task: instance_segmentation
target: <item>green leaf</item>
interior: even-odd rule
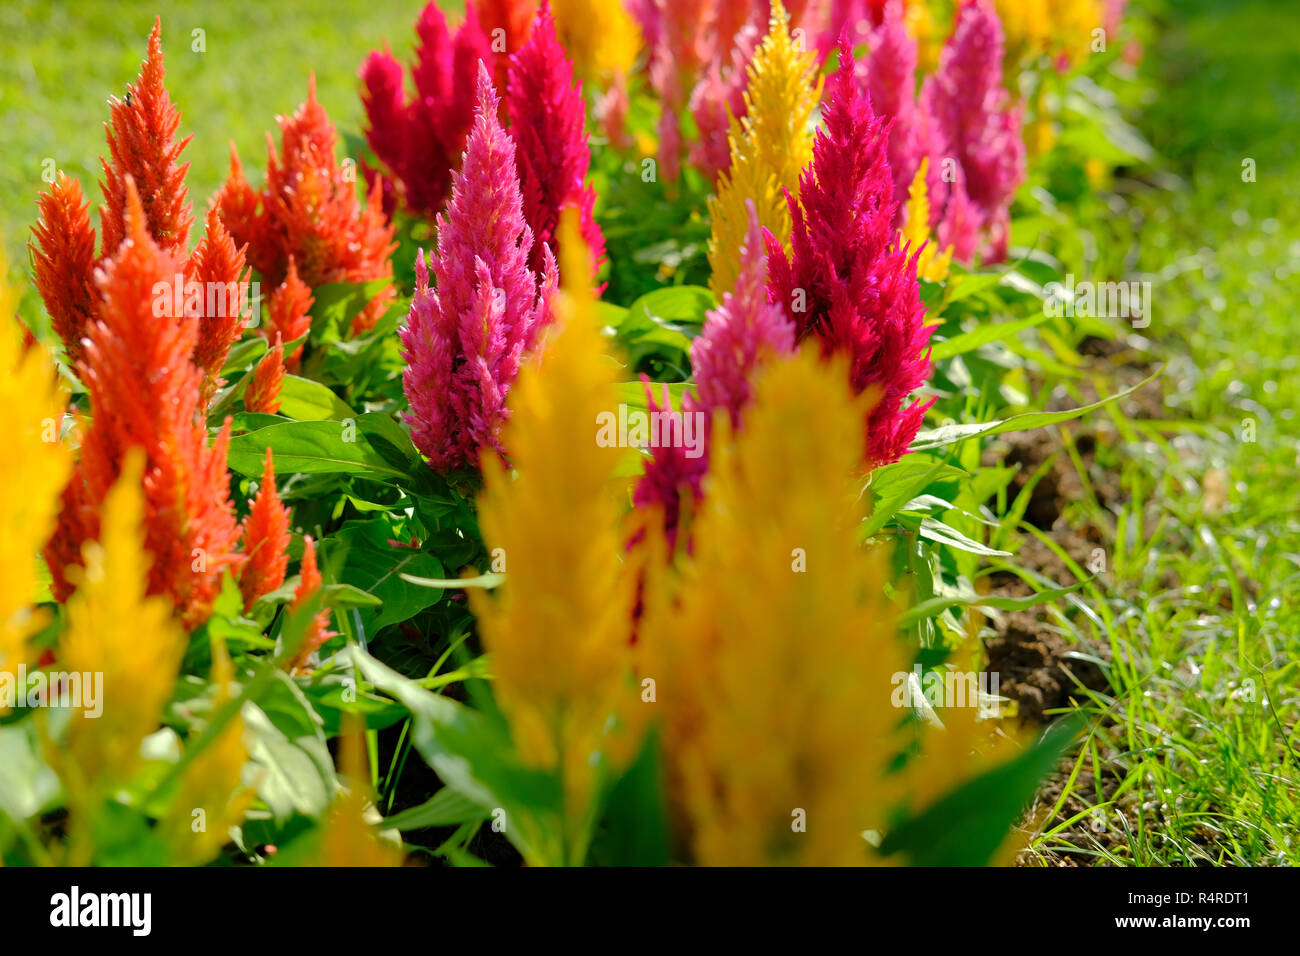
[[[879,848],[885,856],[903,853],[912,866],[987,866],[1004,842],[1010,829],[1034,795],[1039,782],[1053,769],[1080,729],[1081,718],[1059,720],[1034,747],[1005,764],[1000,765],[951,792],[917,815],[890,830]]]
[[[1153,381],[1164,371],[1165,365],[1132,387],[1091,404],[1058,412],[1031,412],[988,423],[958,424],[920,432],[910,447],[910,451],[924,451],[963,441],[976,437],[987,437],[1012,432],[1030,430],[1072,420],[1092,411],[1124,398]]]
[[[1010,552],[995,549],[974,540],[948,525],[930,516],[926,516],[921,519],[918,533],[924,538],[966,552],[984,556],[1011,556]]]
[[[418,587],[431,588],[458,588],[479,587],[487,589],[493,589],[505,581],[506,575],[498,573],[487,573],[476,576],[461,578],[428,578],[402,573],[402,579]]]
[[[592,860],[600,865],[625,866],[666,866],[670,861],[670,837],[663,790],[663,772],[658,731],[652,731],[646,738],[636,759],[610,790],[604,813],[604,830],[592,846]]]
[[[475,822],[485,819],[490,815],[488,809],[470,800],[451,787],[445,787],[424,803],[384,819],[381,828],[405,831]]]
[[[899,628],[908,627],[920,620],[932,618],[952,607],[987,608],[1011,611],[1022,610],[1051,601],[1078,590],[1086,582],[1081,582],[1072,586],[1046,590],[1022,597],[1012,597],[993,595],[946,595],[930,599],[905,611],[899,618]]]
[[[393,478],[406,478],[407,474],[389,465],[371,446],[364,436],[349,430],[348,423],[325,421],[299,421],[269,426],[232,438],[228,455],[228,464],[231,469],[246,476],[261,477],[266,447],[273,449],[276,474],[325,474],[329,473],[370,474]]]
[[[394,531],[386,518],[375,518],[370,520],[349,522],[322,542],[322,559],[328,563],[343,560],[338,575],[342,582],[382,602],[382,609],[377,611],[372,607],[363,611],[362,618],[367,634],[373,634],[389,624],[407,620],[440,599],[443,591],[409,586],[404,578],[407,573],[439,578],[445,570],[436,557],[423,551],[389,544]]]
[[[918,461],[900,461],[880,469],[872,476],[871,487],[875,501],[872,511],[864,523],[862,533],[864,537],[869,537],[879,532],[898,511],[924,489],[937,481],[966,476],[966,471],[944,463],[922,460]]]
[[[391,285],[391,279],[377,279],[363,283],[330,283],[314,287],[312,291],[314,301],[311,309],[312,321],[312,339],[318,341],[329,333],[345,335],[349,322],[387,286]]]
[[[320,720],[298,686],[284,672],[278,672],[257,703],[246,701],[242,710],[247,737],[252,739],[248,756],[264,770],[259,777],[258,795],[268,806],[277,820],[283,821],[296,812],[316,817],[328,806],[334,795],[335,781],[333,767]]]
[[[300,421],[337,420],[356,417],[351,408],[326,386],[316,381],[286,374],[283,380],[280,393],[281,413],[288,418]]]
[[[932,360],[939,361],[974,350],[985,344],[1002,340],[1018,334],[1047,320],[1049,317],[1045,309],[1041,314],[1035,314],[1020,320],[988,325],[982,325],[971,331],[934,344],[931,353]]]

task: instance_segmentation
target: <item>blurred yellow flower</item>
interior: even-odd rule
[[[186,639],[172,613],[172,601],[161,596],[145,596],[150,558],[143,545],[142,451],[133,447],[126,455],[119,479],[110,490],[103,504],[99,542],[88,542],[83,549],[85,565],[79,586],[66,605],[67,626],[58,646],[60,670],[102,676],[102,711],[97,717],[83,707],[71,722],[62,770],[77,777],[74,786],[94,787],[125,779],[137,765],[142,740],[159,726],[162,710],[171,697]]]
[[[13,462],[0,472],[0,573],[0,674],[15,681],[18,666],[32,662],[28,641],[45,619],[32,608],[39,591],[38,558],[55,527],[62,490],[71,471],[71,452],[59,439],[59,423],[66,405],[66,396],[58,382],[55,366],[47,350],[35,342],[25,346],[23,330],[13,315],[17,297],[6,281],[7,263],[0,252],[0,408],[0,443]],[[7,708],[0,698],[0,714]]]
[[[346,788],[335,800],[326,814],[315,855],[306,865],[325,867],[395,867],[403,865],[403,854],[401,848],[385,842],[367,819],[367,812],[378,817],[369,794],[364,723],[356,718],[350,718],[342,731],[340,741],[340,769]]]
[[[741,434],[731,435],[726,419],[716,421],[707,491],[695,525],[693,553],[680,560],[675,583],[670,570],[658,571],[647,584],[644,628],[646,674],[656,680],[672,802],[693,861],[708,865],[848,865],[874,861],[863,831],[884,828],[898,806],[920,809],[970,774],[969,735],[953,735],[934,746],[941,759],[911,759],[897,773],[889,769],[917,732],[891,698],[897,675],[909,670],[913,656],[896,632],[894,606],[886,596],[887,560],[879,551],[860,548],[857,529],[863,514],[858,450],[867,399],[851,397],[844,363],[821,363],[811,349],[765,367]]]
[[[253,791],[242,786],[241,776],[248,756],[243,740],[244,722],[237,713],[207,747],[197,755],[181,776],[178,793],[169,816],[162,824],[166,839],[173,852],[172,865],[198,865],[211,861],[229,840],[229,830],[241,822],[254,796]],[[209,718],[214,718],[234,697],[234,669],[224,642],[215,636],[211,638],[212,654],[211,680],[215,691]],[[201,731],[191,732],[191,739],[197,739]]]
[[[996,0],[995,6],[1003,26],[1006,47],[1005,62],[1009,70],[1029,62],[1042,55],[1063,56],[1072,62],[1078,62],[1090,55],[1095,31],[1104,27],[1105,8],[1101,0]]]
[[[739,122],[733,119],[730,134],[730,166],[719,175],[717,193],[707,203],[713,227],[708,259],[712,273],[709,285],[718,299],[733,289],[738,274],[741,248],[748,230],[747,199],[753,199],[760,221],[788,249],[792,223],[782,186],[798,198],[800,173],[811,160],[813,137],[810,118],[820,98],[822,81],[817,75],[816,56],[791,37],[788,15],[779,0],[773,4],[768,34],[757,49],[748,70],[748,84],[745,92],[746,114]]]
[[[905,220],[901,235],[902,241],[911,243],[912,252],[926,243],[917,260],[917,273],[919,278],[941,283],[948,276],[953,249],[951,245],[939,255],[936,241],[931,236],[929,227],[930,207],[926,182],[929,160],[926,156],[921,161],[918,171],[909,188],[909,196],[905,209]]]
[[[501,436],[516,475],[509,474],[494,453],[483,458],[484,489],[479,501],[479,520],[488,548],[505,556],[507,580],[492,596],[470,589],[470,603],[492,662],[495,691],[522,760],[530,766],[559,771],[563,778],[567,829],[562,859],[578,863],[585,849],[580,835],[596,778],[593,759],[598,753],[627,755],[626,746],[610,741],[611,717],[625,713],[632,699],[630,630],[634,582],[630,566],[624,563],[615,473],[623,451],[596,443],[598,416],[618,412],[614,365],[605,352],[583,258],[587,254],[570,211],[561,220],[561,274],[565,288],[557,304],[558,317],[531,360],[522,366],[509,400],[511,415]]]
[[[606,80],[614,74],[628,72],[635,63],[641,44],[640,32],[634,20],[617,0],[552,0],[551,5],[560,42],[573,60],[579,75],[588,80]]]

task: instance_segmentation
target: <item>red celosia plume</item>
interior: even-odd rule
[[[95,234],[88,215],[88,205],[76,180],[59,173],[51,188],[39,198],[40,219],[33,229],[36,243],[32,246],[35,283],[50,316],[54,330],[67,347],[69,360],[74,363],[80,358],[82,347],[81,341],[98,308],[98,292],[94,286],[92,276],[95,261]]]
[[[841,41],[839,71],[823,109],[824,127],[815,137],[813,162],[801,178],[799,200],[786,194],[793,222],[790,257],[768,232],[769,299],[783,307],[794,322],[800,340],[817,337],[825,353],[847,352],[851,359],[850,372],[854,392],[872,391],[878,397],[866,424],[865,458],[870,468],[895,461],[906,452],[931,402],[904,405],[909,395],[925,383],[931,369],[927,348],[933,326],[927,326],[916,273],[916,252],[896,245],[894,185],[887,158],[888,122],[873,114],[869,101],[862,97],[853,78],[854,62],[846,39]]]
[[[268,322],[260,331],[268,342],[274,341],[287,342],[300,338],[310,330],[311,319],[310,310],[314,302],[310,287],[299,278],[294,260],[291,255],[287,272],[283,281],[271,294],[268,309]],[[289,371],[296,372],[299,367],[303,347],[300,343],[287,358],[285,364]]]
[[[298,611],[323,588],[323,580],[318,568],[314,542],[310,535],[304,538],[304,550],[300,573],[300,582],[295,591],[294,601],[290,605],[291,611]],[[292,672],[302,669],[306,664],[309,657],[336,633],[329,631],[330,611],[326,609],[316,614],[310,623],[293,657],[286,665],[286,670]]]

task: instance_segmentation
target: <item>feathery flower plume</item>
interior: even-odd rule
[[[454,172],[458,167],[473,117],[474,99],[469,77],[477,75],[477,62],[494,63],[491,43],[481,27],[477,7],[468,3],[464,20],[453,37],[437,1],[432,0],[424,8],[417,23],[416,64],[410,69],[415,92],[409,99],[403,88],[403,68],[388,51],[370,53],[361,68],[367,140],[380,162],[385,183],[392,185],[402,206],[416,215],[430,220],[442,210]]]
[[[40,587],[34,558],[54,530],[59,508],[59,493],[71,470],[71,452],[59,439],[59,424],[67,401],[49,353],[39,344],[24,346],[24,330],[13,317],[13,297],[6,282],[7,263],[0,252],[0,406],[6,410],[0,421],[0,442],[17,464],[0,472],[0,517],[5,531],[0,540],[0,676],[14,674],[18,665],[29,663],[28,638],[43,624],[43,615],[32,608]]]
[[[595,191],[586,180],[590,161],[590,151],[584,126],[585,108],[581,84],[574,84],[573,69],[558,41],[548,1],[542,0],[537,21],[525,45],[511,58],[506,103],[522,195],[524,217],[534,236],[528,266],[537,274],[544,272],[546,249],[558,256],[555,246],[560,210],[570,204],[580,210],[582,239],[591,252],[593,279],[604,258],[604,238],[593,216]]]
[[[748,229],[747,202],[753,200],[760,222],[785,246],[789,241],[791,221],[781,190],[798,194],[801,169],[812,159],[811,115],[820,97],[821,81],[815,78],[816,68],[814,54],[801,51],[790,35],[788,14],[778,0],[774,4],[768,33],[755,53],[748,71],[748,85],[745,92],[746,116],[732,127],[730,168],[720,176],[716,195],[707,203],[713,227],[708,259],[712,270],[710,285],[718,299],[736,284],[740,248]]]
[[[892,766],[909,741],[891,697],[895,674],[906,671],[912,660],[896,629],[896,610],[886,598],[887,558],[859,546],[856,529],[862,516],[857,440],[867,401],[847,394],[845,360],[836,357],[831,375],[807,350],[763,368],[741,433],[720,422],[715,438],[710,490],[697,519],[694,551],[680,560],[678,571],[652,564],[643,629],[647,673],[673,692],[663,694],[663,741],[672,807],[692,861],[705,865],[850,865],[871,862],[871,849],[861,831],[885,828],[901,805],[920,806],[935,789],[944,793],[966,777],[971,763],[911,760],[898,772]],[[807,832],[793,832],[792,807],[806,811]],[[792,559],[807,563],[792,572]]]
[[[285,670],[292,674],[306,667],[310,656],[336,634],[329,629],[331,611],[327,608],[318,612],[309,623],[292,659],[285,663]],[[300,570],[300,581],[295,591],[294,599],[290,605],[291,613],[299,611],[322,590],[323,580],[318,567],[315,546],[312,536],[304,536],[304,550]]]
[[[173,865],[202,865],[212,860],[230,839],[230,829],[243,821],[245,812],[254,798],[254,791],[241,785],[243,768],[249,756],[243,741],[244,722],[237,712],[205,748],[195,756],[179,782],[179,791],[168,813],[160,822],[160,830],[171,851]],[[211,683],[215,690],[209,712],[209,720],[234,698],[234,668],[224,641],[214,633],[210,639],[212,658]],[[202,811],[204,827],[194,832],[195,810]],[[202,731],[192,729],[186,745],[192,747]]]
[[[310,81],[307,101],[290,117],[278,117],[282,144],[278,151],[268,134],[268,165],[265,187],[259,196],[251,190],[233,147],[231,175],[214,200],[223,222],[236,242],[247,245],[247,259],[271,288],[281,285],[293,261],[300,277],[311,288],[338,282],[359,283],[392,278],[393,227],[385,221],[380,190],[372,185],[366,205],[359,204],[351,172],[337,163],[335,155],[336,130],[316,96],[314,75]],[[351,332],[358,336],[373,327],[394,295],[389,284],[353,320]]]
[[[210,449],[200,405],[201,371],[191,362],[198,336],[197,322],[161,321],[153,314],[153,289],[158,282],[170,283],[180,266],[150,237],[133,181],[127,178],[127,240],[96,275],[102,303],[98,320],[92,323],[79,373],[89,394],[92,419],[85,433],[73,478],[65,490],[59,525],[45,552],[57,600],[66,600],[71,592],[70,567],[80,564],[83,544],[99,537],[99,508],[119,474],[124,456],[135,445],[145,450],[145,542],[154,559],[149,574],[149,594],[170,597],[184,626],[191,629],[209,617],[224,568],[237,568],[243,558],[234,551],[239,532],[228,496],[226,461],[229,421]]]
[[[267,341],[289,342],[300,338],[309,332],[311,323],[310,310],[314,302],[310,287],[299,278],[294,259],[291,255],[284,281],[272,292],[268,306],[268,319],[261,331]],[[292,372],[296,372],[300,364],[303,347],[301,342],[286,359],[285,365]]]
[[[585,856],[584,825],[597,775],[592,756],[599,750],[618,759],[628,754],[611,740],[610,718],[633,707],[630,683],[631,652],[626,629],[633,605],[633,575],[621,559],[620,514],[614,477],[622,452],[594,441],[593,426],[617,407],[614,366],[606,358],[587,277],[587,253],[583,248],[572,210],[561,220],[565,291],[557,305],[557,325],[548,331],[545,348],[526,364],[511,395],[512,414],[502,433],[517,478],[490,452],[483,456],[484,489],[479,500],[479,518],[486,542],[510,555],[509,580],[490,597],[471,589],[468,598],[494,665],[494,687],[523,763],[561,773],[566,799],[564,846],[534,846],[531,862],[579,863]],[[556,514],[567,516],[559,526],[553,521]]]
[[[161,25],[159,16],[150,35],[148,54],[135,85],[130,86],[125,100],[114,97],[110,102],[111,122],[106,126],[111,162],[100,158],[105,180],[101,184],[106,203],[101,209],[101,225],[104,256],[113,254],[127,234],[127,176],[134,180],[145,215],[148,231],[160,247],[176,259],[183,259],[188,249],[188,238],[193,219],[184,179],[190,163],[178,163],[179,156],[192,137],[175,141],[180,117],[164,85],[165,72],[160,40]]]
[[[59,642],[59,661],[70,672],[103,674],[103,697],[109,703],[95,719],[78,713],[69,730],[65,762],[59,762],[70,791],[84,791],[127,778],[138,762],[141,741],[158,727],[164,705],[170,698],[185,645],[185,635],[172,616],[170,603],[153,590],[150,548],[143,542],[148,505],[141,488],[147,488],[145,455],[137,447],[126,452],[119,477],[103,497],[99,540],[85,542],[78,591],[67,601],[67,626]],[[128,200],[128,235],[132,233],[130,199]]]
[[[1022,135],[1022,107],[1010,105],[1010,96],[1002,87],[1003,35],[999,20],[988,0],[968,0],[958,11],[954,29],[940,56],[938,69],[923,84],[920,101],[922,109],[934,119],[944,152],[960,166],[965,195],[979,213],[986,263],[1004,259],[1009,233],[1009,203],[1026,175],[1026,153]],[[952,218],[946,208],[932,213],[935,220]],[[948,202],[962,203],[956,183]],[[959,242],[956,256],[966,262]]]
[[[697,391],[684,397],[682,414],[704,413],[706,425],[706,445],[716,416],[724,411],[734,431],[741,426],[741,414],[751,399],[754,370],[773,355],[791,353],[795,347],[795,328],[780,307],[769,302],[766,296],[767,272],[763,237],[753,202],[747,202],[750,231],[740,252],[740,269],[734,292],[726,292],[718,308],[709,311],[701,333],[692,344],[690,355]],[[634,504],[639,508],[661,505],[670,546],[674,547],[682,513],[682,496],[690,494],[692,506],[701,498],[702,479],[708,468],[708,454],[690,458],[681,445],[659,445],[634,491]],[[650,393],[651,412],[660,410]]]
[[[205,234],[186,265],[186,276],[204,290],[204,303],[196,318],[199,325],[193,360],[203,373],[203,401],[204,407],[221,384],[220,373],[233,345],[241,335],[244,325],[241,313],[247,292],[247,284],[243,281],[245,262],[243,250],[236,247],[215,209],[210,207],[207,217]]]
[[[363,721],[350,715],[345,720],[340,737],[339,770],[344,786],[327,812],[311,865],[322,867],[376,868],[401,866],[402,853],[399,847],[383,842],[373,827],[366,821],[365,810],[374,802],[369,787],[368,765]]]
[[[916,74],[919,46],[906,29],[902,0],[891,0],[884,6],[880,22],[867,36],[871,52],[858,66],[860,84],[869,97],[875,113],[893,121],[889,136],[888,156],[895,186],[895,199],[901,204],[906,201],[909,186],[921,161],[931,146],[927,119],[916,103]],[[941,203],[943,183],[936,173],[933,196]]]
[[[926,181],[929,159],[925,157],[918,168],[910,188],[903,226],[900,235],[900,243],[907,243],[912,251],[918,251],[916,267],[918,277],[931,281],[940,282],[947,278],[953,251],[953,246],[948,246],[941,255],[937,254],[937,246],[932,239],[929,228],[930,212]]]
[[[865,457],[870,468],[896,461],[908,449],[931,402],[904,405],[909,394],[925,383],[930,371],[928,344],[933,327],[925,325],[916,272],[916,253],[897,248],[892,176],[886,154],[887,122],[874,115],[854,82],[852,53],[846,42],[841,45],[839,71],[823,109],[824,127],[816,136],[812,165],[802,176],[799,200],[787,194],[792,221],[792,252],[788,257],[774,236],[768,233],[769,299],[782,305],[795,323],[800,341],[816,335],[826,355],[842,351],[850,356],[851,384],[856,394],[870,389],[879,397],[865,424]]]
[[[260,487],[242,527],[246,560],[240,575],[240,587],[246,611],[250,610],[258,598],[279,588],[283,583],[287,572],[290,516],[288,507],[283,505],[277,493],[272,452],[268,446]]]
[[[521,354],[530,347],[538,328],[548,320],[547,300],[555,281],[554,259],[545,252],[545,278],[540,281],[526,265],[534,239],[522,213],[522,200],[514,160],[515,145],[498,121],[498,100],[485,64],[478,71],[478,104],[461,171],[457,173],[445,216],[438,215],[437,252],[432,265],[437,288],[431,288],[422,250],[416,261],[416,287],[407,324],[401,333],[407,365],[403,374],[404,390],[412,409],[407,416],[414,442],[438,473],[476,464],[483,450],[504,450],[496,434],[507,413],[505,399],[518,370]]]
[[[498,89],[506,88],[509,59],[521,49],[529,38],[538,9],[538,0],[474,0],[478,19],[482,30],[489,40],[490,47],[493,53],[494,83]]]
[[[279,396],[285,373],[283,346],[278,336],[275,345],[262,358],[256,367],[244,393],[244,406],[247,411],[274,414],[280,410],[280,400]]]
[[[66,346],[69,361],[75,364],[81,355],[83,337],[98,308],[98,301],[92,275],[96,259],[94,247],[95,235],[79,183],[60,172],[48,191],[39,197],[40,218],[32,230],[36,241],[31,244],[35,282],[51,320],[53,329]]]

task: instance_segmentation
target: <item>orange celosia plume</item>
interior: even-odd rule
[[[106,201],[100,212],[104,253],[111,254],[126,236],[127,176],[135,181],[150,233],[165,251],[179,258],[186,254],[193,217],[184,180],[190,163],[178,163],[179,155],[191,139],[175,140],[180,117],[164,85],[165,72],[161,47],[161,23],[158,17],[149,38],[149,51],[136,84],[128,88],[127,98],[111,100],[111,123],[106,126],[111,162],[100,158],[104,174],[102,186]]]
[[[299,611],[322,590],[323,580],[318,568],[315,545],[310,535],[304,538],[304,551],[300,572],[300,581],[295,591],[295,597],[290,606],[291,613]],[[309,624],[293,657],[284,668],[291,673],[304,668],[309,657],[336,633],[329,631],[330,611],[326,609],[317,613]]]
[[[80,358],[82,337],[97,308],[98,295],[93,285],[92,274],[96,259],[94,248],[95,235],[79,182],[60,173],[49,190],[39,198],[40,219],[33,230],[37,242],[32,246],[35,283],[51,318],[53,329],[67,346],[70,362]]]
[[[289,342],[302,337],[310,330],[311,320],[310,310],[314,302],[310,287],[299,278],[294,258],[290,255],[288,269],[284,279],[271,295],[268,308],[268,322],[260,331],[269,343],[274,341]],[[297,372],[300,363],[303,347],[300,343],[288,357],[285,363],[290,372]]]
[[[244,393],[244,406],[247,411],[260,413],[275,414],[280,410],[279,394],[282,386],[285,370],[283,358],[283,345],[277,335],[275,346],[260,360]]]
[[[243,534],[246,560],[240,576],[240,586],[246,610],[251,609],[257,598],[276,589],[284,582],[288,561],[287,548],[289,541],[289,509],[281,502],[276,489],[272,450],[268,446],[261,484],[243,525]]]
[[[148,233],[143,209],[132,179],[127,178],[127,243],[96,274],[102,301],[99,318],[90,324],[84,357],[77,369],[90,395],[91,415],[72,480],[65,491],[59,526],[46,551],[56,597],[65,601],[73,589],[67,570],[81,563],[81,544],[99,537],[99,507],[120,472],[124,456],[132,446],[142,446],[146,457],[144,476],[146,546],[153,556],[148,593],[169,595],[184,626],[193,628],[209,617],[224,568],[238,566],[244,558],[235,551],[239,530],[229,501],[226,462],[229,422],[210,449],[199,402],[203,373],[191,360],[198,337],[198,323],[155,317],[153,288],[158,282],[169,282],[180,266]]]
[[[385,221],[378,182],[364,205],[358,201],[351,167],[338,164],[335,157],[336,130],[316,96],[314,76],[305,103],[290,117],[280,117],[281,142],[279,151],[268,134],[268,165],[265,189],[259,194],[249,185],[233,147],[231,174],[214,201],[235,241],[248,245],[248,260],[272,288],[286,278],[293,259],[300,277],[310,287],[339,282],[362,282],[392,278],[393,227]],[[352,331],[357,335],[373,327],[395,293],[387,286],[353,320]]]
[[[149,53],[125,99],[111,101],[111,122],[106,125],[110,159],[100,158],[105,177],[100,185],[106,202],[100,207],[101,245],[98,258],[94,252],[95,235],[79,183],[61,173],[39,201],[41,217],[34,229],[33,254],[36,284],[74,368],[83,357],[83,339],[102,307],[93,271],[116,254],[127,233],[127,180],[137,189],[147,234],[178,266],[164,281],[175,290],[172,298],[184,303],[185,315],[198,325],[193,360],[203,372],[202,397],[205,405],[219,385],[219,374],[231,347],[242,331],[244,259],[217,217],[209,214],[206,235],[191,257],[187,251],[193,217],[184,180],[188,165],[177,160],[190,139],[175,138],[180,117],[165,87],[160,23],[157,19],[149,39]]]

